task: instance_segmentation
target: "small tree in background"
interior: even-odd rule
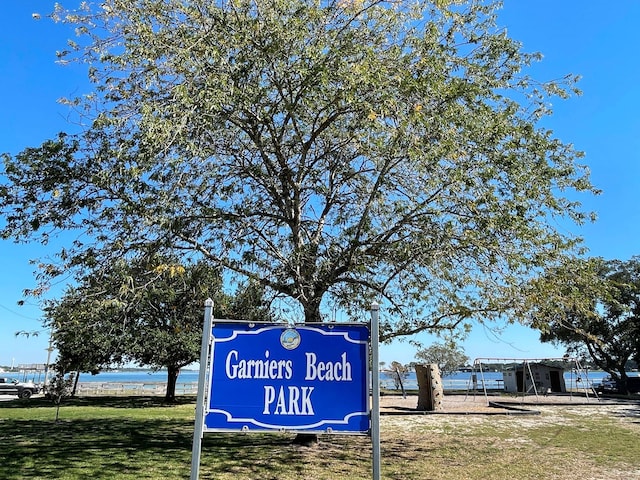
[[[410,366],[401,364],[401,363],[396,361],[392,361],[390,367],[390,371],[391,371],[394,382],[395,389],[397,390],[401,388],[404,380],[408,377],[410,370]]]
[[[63,399],[71,396],[74,384],[74,374],[65,375],[65,372],[56,368],[56,375],[51,379],[46,392],[48,398],[52,400],[56,407],[55,423],[59,422],[59,411]]]
[[[464,353],[463,349],[452,340],[448,340],[442,343],[435,343],[426,349],[420,350],[416,353],[416,357],[419,363],[430,364],[437,364],[443,377],[448,375],[454,372],[469,362],[469,357]]]

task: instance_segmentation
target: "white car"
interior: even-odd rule
[[[39,392],[39,387],[32,382],[21,382],[14,378],[0,377],[0,395],[16,395],[21,398],[28,399],[34,394]]]

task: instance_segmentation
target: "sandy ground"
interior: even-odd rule
[[[527,451],[527,440],[525,432],[530,428],[537,429],[567,424],[573,426],[579,425],[579,417],[602,418],[614,419],[627,429],[640,435],[640,400],[587,398],[583,395],[522,396],[517,396],[451,395],[444,395],[442,412],[416,412],[417,395],[406,397],[391,395],[381,397],[381,428],[383,439],[390,443],[402,431],[403,445],[410,444],[414,434],[418,445],[423,440],[425,430],[436,439],[441,432],[445,437],[453,432],[463,439],[467,431],[472,435],[465,441],[472,442],[477,428],[483,429],[488,425],[499,429],[503,437],[492,439],[494,447],[504,441],[505,449],[516,455]],[[566,468],[549,475],[539,477],[563,480],[640,480],[640,469],[635,467],[636,463],[628,464],[624,462],[603,467],[598,459],[576,456],[564,457],[556,451]],[[455,443],[454,448],[464,448],[465,442]],[[489,402],[496,402],[499,406],[489,406]],[[466,479],[473,478],[468,476],[460,476]],[[469,448],[475,448],[471,442]]]
[[[478,394],[471,394],[445,395],[443,399],[443,410],[436,412],[420,412],[416,410],[418,397],[414,395],[409,395],[405,397],[401,395],[382,395],[380,403],[381,415],[409,415],[434,414],[485,414],[489,415],[504,414],[531,414],[535,413],[545,406],[561,405],[566,406],[589,406],[595,408],[610,409],[618,405],[624,406],[635,405],[640,406],[640,400],[617,400],[598,398],[591,396],[562,394],[562,395],[537,396],[533,395],[521,396],[501,396]]]

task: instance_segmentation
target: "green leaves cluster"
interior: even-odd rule
[[[262,289],[255,285],[244,285],[234,296],[224,292],[220,272],[204,261],[182,265],[172,258],[155,257],[151,259],[140,257],[130,261],[122,260],[113,263],[101,271],[95,270],[77,286],[68,289],[60,300],[51,303],[46,310],[46,320],[52,330],[52,337],[58,353],[57,368],[60,372],[79,371],[95,373],[106,367],[129,362],[154,368],[167,368],[169,377],[167,398],[171,400],[175,394],[175,380],[181,368],[199,360],[203,323],[204,300],[208,298],[214,299],[214,318],[224,318],[263,321],[270,319]]]
[[[86,61],[96,92],[72,102],[87,114],[88,129],[77,137],[65,136],[3,160],[8,183],[0,193],[0,210],[8,216],[3,236],[45,240],[52,230],[78,229],[86,235],[66,250],[59,271],[109,263],[143,248],[162,253],[189,252],[240,278],[253,281],[274,294],[297,303],[306,321],[319,321],[330,306],[357,317],[374,299],[384,303],[382,338],[453,327],[471,317],[490,319],[508,312],[522,314],[522,286],[528,278],[575,247],[577,241],[558,232],[552,219],[563,218],[582,223],[587,217],[565,192],[594,191],[585,168],[576,163],[581,155],[536,124],[548,111],[549,95],[568,96],[574,88],[573,77],[549,84],[529,78],[524,69],[539,56],[526,53],[495,24],[496,5],[484,2],[386,2],[380,1],[236,0],[220,3],[203,0],[109,0],[74,12],[58,9],[54,18],[77,25],[79,36],[66,60]]]
[[[535,310],[535,323],[542,327],[541,340],[566,346],[568,354],[590,357],[598,367],[608,372],[615,378],[623,382],[627,379],[626,371],[629,360],[640,361],[640,257],[633,257],[627,261],[596,258],[566,262],[563,266],[550,271],[537,282],[537,287],[542,294]]]
[[[463,349],[453,341],[447,339],[447,341],[435,343],[426,348],[419,350],[416,354],[416,359],[419,364],[437,364],[443,377],[455,372],[466,365],[469,361],[469,357],[465,354]]]

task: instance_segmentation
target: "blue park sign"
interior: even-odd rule
[[[209,373],[208,400],[205,408],[204,431],[266,431],[368,433],[370,429],[369,378],[368,362],[370,332],[367,324],[317,324],[292,326],[259,323],[215,322],[212,329],[211,368]]]

